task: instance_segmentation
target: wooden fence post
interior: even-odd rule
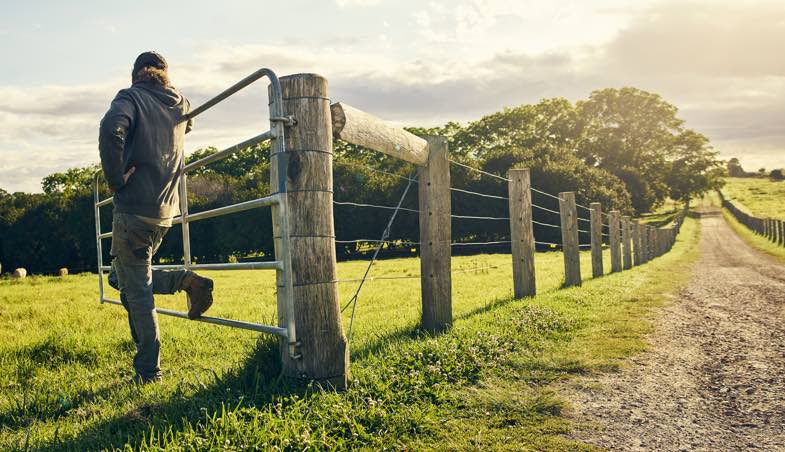
[[[655,255],[655,246],[656,242],[655,233],[655,228],[652,226],[647,226],[648,238],[647,236],[648,254],[648,261],[654,259]]]
[[[427,137],[429,153],[427,166],[418,167],[420,243],[422,310],[422,328],[429,333],[437,333],[449,328],[452,322],[451,283],[451,218],[450,173],[447,140],[443,137]]]
[[[611,272],[618,272],[622,270],[621,259],[621,251],[620,244],[621,246],[620,233],[620,215],[619,211],[613,210],[609,212],[609,236],[611,260]]]
[[[602,243],[602,230],[603,226],[602,219],[602,213],[601,204],[597,202],[590,203],[590,230],[591,236],[592,276],[595,278],[603,276],[604,272],[603,266]]]
[[[785,221],[780,220],[780,245],[785,246]]]
[[[779,220],[779,226],[780,236],[779,234],[780,239],[779,244],[785,246],[785,221],[781,220]]]
[[[336,283],[336,261],[334,235],[332,184],[332,133],[327,79],[315,74],[298,74],[280,78],[284,114],[295,117],[298,125],[286,129],[285,153],[271,153],[271,181],[278,181],[278,165],[288,168],[286,184],[286,198],[289,226],[295,324],[300,358],[293,358],[288,351],[287,341],[282,339],[281,352],[284,376],[311,379],[339,389],[345,388],[348,374],[349,348],[343,332]],[[278,311],[280,324],[285,327],[285,302],[282,298],[281,279],[279,283]],[[274,205],[273,230],[277,248],[280,242],[276,209]]]
[[[649,259],[648,250],[649,243],[648,245],[648,226],[644,224],[640,224],[641,246],[641,259],[642,263],[646,263]]]
[[[633,220],[632,228],[634,255],[633,254],[634,259],[633,264],[636,266],[643,264],[642,255],[642,250],[641,227],[639,219]]]
[[[631,248],[632,244],[630,216],[622,216],[622,232],[623,254],[623,269],[627,270],[632,267],[632,250]]]
[[[515,298],[519,298],[536,295],[536,286],[534,260],[535,249],[532,218],[532,208],[530,174],[530,169],[511,169],[508,174],[509,180],[508,187],[511,236],[511,248],[513,264],[513,281]]]
[[[559,196],[560,215],[562,235],[562,244],[565,272],[565,286],[576,286],[581,285],[581,277],[579,247],[578,235],[577,212],[574,192],[561,192]]]

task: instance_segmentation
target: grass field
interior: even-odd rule
[[[555,388],[562,380],[578,374],[616,369],[625,357],[644,348],[641,336],[649,330],[650,310],[664,303],[664,294],[685,282],[697,253],[698,223],[688,218],[673,251],[647,264],[623,273],[585,281],[582,288],[561,289],[562,271],[561,253],[540,253],[536,256],[539,296],[524,300],[511,300],[511,266],[508,254],[453,258],[453,270],[471,270],[454,275],[454,329],[433,339],[415,331],[420,312],[418,279],[371,281],[361,294],[352,343],[352,383],[344,393],[322,392],[278,379],[274,357],[278,350],[270,338],[248,332],[161,316],[163,382],[143,387],[126,385],[133,349],[122,307],[96,304],[97,282],[94,275],[76,275],[61,279],[46,276],[0,282],[0,449],[83,450],[107,448],[160,449],[332,448],[543,449],[587,448],[564,437],[570,428],[562,413],[566,404]],[[213,315],[252,320],[274,318],[273,275],[262,271],[210,272],[217,286]],[[416,275],[420,267],[416,258],[378,261],[372,275]],[[358,278],[364,269],[364,262],[339,263],[339,278]],[[158,297],[158,305],[183,308],[184,296]],[[341,284],[341,299],[349,299],[354,284]],[[590,275],[588,253],[582,255],[583,276]],[[500,268],[474,271],[487,266]]]
[[[729,199],[740,203],[740,208],[746,208],[747,211],[755,216],[785,219],[785,182],[782,181],[776,182],[769,179],[757,178],[727,178],[727,184],[722,190],[723,194]]]

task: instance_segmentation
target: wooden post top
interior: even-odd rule
[[[427,141],[399,127],[393,126],[379,118],[343,103],[339,102],[331,105],[332,127],[334,137],[350,143],[368,148],[420,166],[425,166],[428,162],[429,146]]]

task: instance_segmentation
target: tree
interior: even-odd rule
[[[602,168],[617,176],[625,183],[632,198],[633,206],[638,213],[648,211],[664,200],[669,191],[665,179],[667,174],[663,171],[675,137],[682,131],[683,121],[676,116],[678,109],[662,99],[659,95],[628,87],[620,89],[605,89],[593,92],[587,101],[579,101],[576,106],[581,135],[576,147],[576,152],[588,165]]]
[[[545,146],[556,146],[562,148],[572,148],[580,134],[576,119],[576,111],[570,102],[563,98],[545,99],[534,105],[523,105],[491,114],[471,123],[464,128],[452,128],[450,147],[451,154],[482,158],[485,153],[501,149],[533,149]]]
[[[727,163],[727,169],[729,177],[745,177],[746,174],[742,167],[738,158],[731,158]]]
[[[784,180],[785,178],[784,170],[782,169],[775,169],[771,171],[770,176],[771,179],[779,181]]]
[[[54,173],[47,176],[42,180],[42,190],[47,194],[61,193],[67,196],[70,196],[76,193],[91,189],[95,172],[100,168],[97,165],[80,168],[72,168],[63,173]]]
[[[687,202],[691,198],[705,194],[709,191],[718,189],[723,186],[726,173],[721,161],[716,158],[718,154],[710,147],[708,138],[703,135],[692,130],[685,130],[675,138],[667,167],[667,175],[666,182],[669,188],[669,195],[672,199]]]

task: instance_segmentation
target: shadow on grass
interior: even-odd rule
[[[53,440],[35,449],[47,451],[115,449],[122,449],[126,444],[134,450],[138,449],[146,442],[151,432],[181,431],[189,420],[191,424],[208,414],[219,412],[225,406],[236,406],[240,404],[262,408],[271,404],[279,396],[305,393],[307,386],[280,377],[279,347],[276,338],[262,337],[248,354],[242,365],[218,378],[208,386],[204,386],[194,394],[186,395],[177,387],[167,399],[155,404],[142,404],[118,417],[98,422],[83,430],[75,438],[59,439],[56,435]],[[97,391],[105,396],[114,391],[122,390],[117,385]],[[143,391],[148,388],[131,386],[131,391]]]
[[[389,332],[376,335],[376,337],[357,349],[352,349],[351,354],[352,360],[360,360],[381,352],[393,343],[399,343],[406,340],[415,340],[433,336],[438,336],[439,333],[434,334],[423,331],[419,325],[411,325]],[[504,298],[496,298],[483,305],[461,314],[454,317],[454,320],[464,320],[479,315],[483,314],[518,300],[511,297]]]
[[[151,432],[173,434],[183,431],[210,415],[221,412],[224,407],[235,407],[239,405],[256,408],[262,411],[278,402],[279,398],[293,395],[304,396],[309,389],[306,385],[280,376],[279,347],[276,339],[262,336],[240,365],[192,394],[175,387],[172,394],[156,403],[134,404],[134,408],[118,416],[93,423],[72,438],[55,438],[47,443],[36,446],[37,450],[53,451],[68,450],[120,449],[127,447],[136,450],[143,447],[149,440]],[[430,336],[415,325],[380,335],[352,353],[352,358],[356,361],[384,352],[393,344],[420,339]],[[456,316],[456,320],[469,319],[519,300],[509,297],[496,299]],[[110,398],[115,393],[125,390],[116,386],[100,389],[101,394],[92,395]],[[146,391],[146,387],[132,390]],[[125,401],[121,397],[118,403]]]

